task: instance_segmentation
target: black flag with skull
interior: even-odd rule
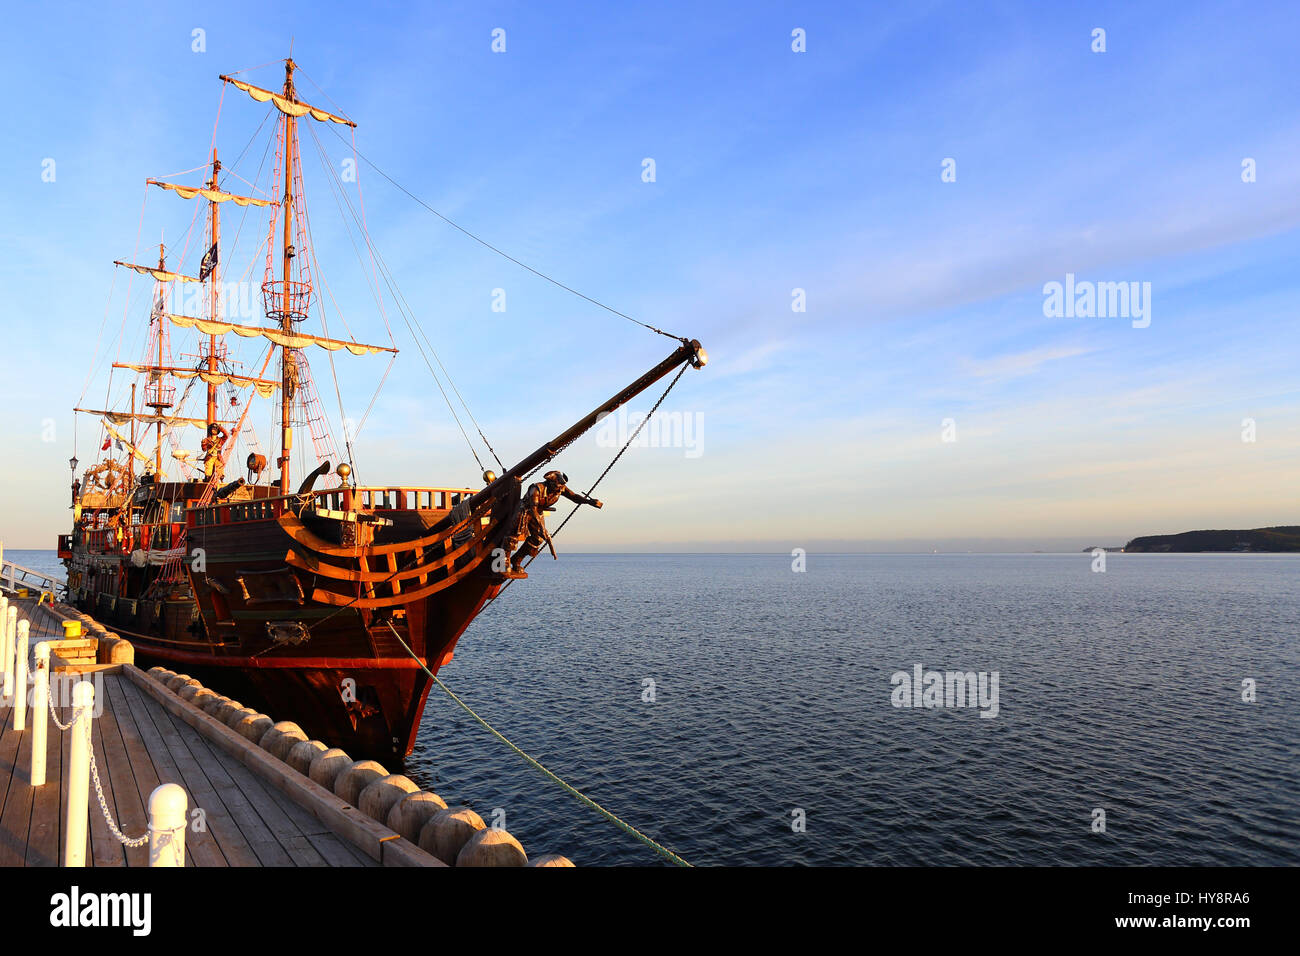
[[[199,273],[199,277],[200,281],[205,281],[215,268],[218,261],[218,248],[215,242],[205,254],[201,261]]]

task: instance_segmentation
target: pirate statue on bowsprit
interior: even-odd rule
[[[508,578],[522,579],[528,577],[521,564],[525,558],[531,559],[539,553],[543,544],[549,548],[554,558],[558,558],[545,525],[544,513],[552,511],[560,498],[564,497],[580,505],[587,504],[599,509],[603,507],[603,502],[569,489],[567,485],[567,475],[553,469],[545,474],[542,482],[530,484],[518,505],[514,519],[514,525],[505,542],[505,554],[514,552],[509,568],[502,573]]]

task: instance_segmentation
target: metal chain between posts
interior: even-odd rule
[[[145,845],[149,839],[149,833],[137,838],[128,838],[119,830],[112,817],[108,808],[101,784],[94,755],[93,746],[88,746],[89,763],[93,782],[100,808],[111,832],[118,841],[126,847],[133,848]],[[86,737],[90,738],[90,724],[87,720]]]
[[[49,713],[52,720],[57,727],[62,731],[68,731],[72,726],[75,721],[75,717],[69,721],[66,725],[60,722],[57,716],[57,706],[54,701],[48,685],[46,691]]]
[[[149,833],[137,838],[128,838],[118,828],[109,811],[98,772],[93,746],[90,721],[87,719],[85,726],[88,747],[89,765],[94,786],[100,808],[111,832],[117,840],[125,846],[133,848],[143,846],[148,842]],[[76,724],[75,714],[66,725],[59,721],[53,697],[47,687],[47,697],[51,719],[60,730],[66,732]]]

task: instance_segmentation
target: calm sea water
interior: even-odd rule
[[[1300,863],[1300,640],[1300,555],[1108,555],[1106,573],[1093,573],[1091,555],[809,555],[805,573],[794,573],[787,555],[569,555],[542,561],[472,624],[442,676],[449,686],[517,744],[594,799],[696,864],[934,864],[1195,865]],[[531,854],[560,851],[582,865],[657,864],[661,859],[533,770],[434,688],[407,774],[451,803],[467,802],[489,821],[495,809]],[[891,674],[924,669],[998,672],[998,715],[982,719],[977,708],[895,708]],[[1244,679],[1256,681],[1257,702],[1242,702]],[[1105,810],[1105,833],[1093,832],[1094,810]],[[41,568],[29,551],[12,559]]]

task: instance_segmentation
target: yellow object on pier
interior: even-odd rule
[[[64,638],[67,639],[79,638],[82,633],[82,622],[79,620],[67,620],[62,622],[62,626],[64,631]]]

